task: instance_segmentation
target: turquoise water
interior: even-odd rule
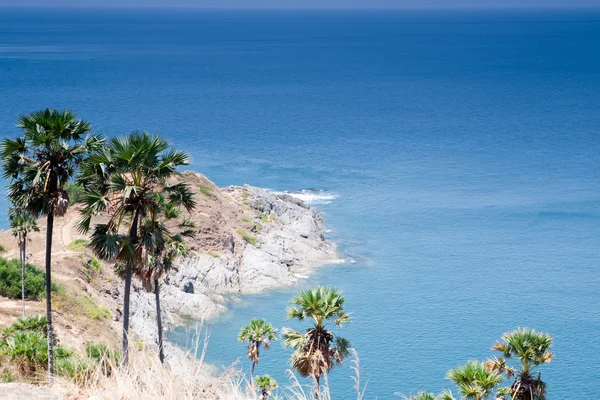
[[[204,172],[219,185],[247,183],[278,190],[317,189],[338,196],[328,204],[317,204],[344,258],[356,261],[318,269],[306,284],[333,284],[345,290],[354,322],[340,332],[351,340],[361,359],[362,378],[369,381],[367,398],[393,398],[394,391],[407,394],[425,388],[436,391],[452,386],[444,378],[446,370],[469,359],[490,356],[490,347],[503,332],[524,325],[553,333],[557,359],[542,372],[549,383],[549,399],[590,399],[600,392],[599,330],[600,326],[599,261],[600,185],[598,128],[600,124],[600,11],[573,11],[297,13],[259,12],[15,10],[0,9],[0,132],[15,136],[17,114],[43,107],[71,107],[109,136],[139,129],[162,133],[194,156],[194,169]],[[285,326],[284,307],[299,287],[246,298],[212,326],[207,360],[225,366],[245,356],[244,346],[234,341],[240,325],[255,316],[266,317],[278,327]],[[257,372],[273,374],[281,383],[289,352],[276,345],[263,355]],[[335,398],[351,398],[350,370],[345,365],[330,375]]]

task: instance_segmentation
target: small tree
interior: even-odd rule
[[[544,400],[546,393],[546,383],[541,380],[541,373],[535,374],[537,368],[543,364],[552,362],[553,354],[550,350],[552,346],[552,337],[546,333],[527,328],[517,328],[519,329],[503,334],[502,342],[498,342],[491,348],[504,354],[499,358],[492,358],[485,363],[488,369],[492,371],[505,374],[509,378],[514,377],[514,381],[510,388],[510,395],[512,400]],[[511,359],[513,366],[508,365]]]
[[[22,300],[22,316],[25,317],[25,271],[27,254],[26,249],[29,231],[40,231],[35,218],[34,218],[23,210],[19,208],[11,208],[9,211],[9,221],[13,236],[18,237],[18,243],[20,256],[21,268]]]
[[[263,400],[267,400],[272,393],[277,387],[277,383],[275,379],[272,378],[268,375],[264,375],[256,377],[256,385],[261,394]]]
[[[313,377],[316,386],[315,395],[318,400],[320,393],[320,377],[330,371],[335,365],[343,363],[345,357],[349,356],[350,345],[348,340],[338,336],[326,328],[326,322],[332,322],[339,327],[350,322],[350,318],[344,309],[345,300],[341,291],[334,288],[318,286],[304,291],[292,299],[292,305],[287,309],[288,319],[295,319],[302,321],[309,319],[313,321],[313,326],[307,329],[305,333],[301,333],[289,328],[284,328],[283,333],[284,345],[294,349],[290,362],[293,368],[305,377]]]
[[[276,329],[274,329],[270,323],[268,323],[263,319],[259,319],[253,318],[249,324],[241,328],[237,339],[241,342],[249,342],[247,356],[252,362],[250,378],[250,382],[252,385],[255,366],[259,361],[261,345],[266,349],[270,349],[270,341],[276,341]]]

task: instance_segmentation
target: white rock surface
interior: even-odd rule
[[[166,278],[161,287],[161,300],[164,326],[171,326],[177,322],[179,317],[188,317],[198,319],[209,319],[225,309],[225,295],[258,293],[271,288],[293,285],[312,268],[337,260],[336,246],[324,239],[324,226],[320,215],[299,200],[287,195],[275,194],[259,188],[245,186],[220,189],[221,203],[231,202],[230,206],[238,209],[239,216],[227,222],[231,226],[225,227],[226,234],[221,233],[220,243],[222,248],[217,252],[202,253],[202,243],[198,244],[196,253],[178,262],[176,268]],[[154,341],[156,336],[156,314],[153,294],[145,292],[139,285],[134,285],[131,304],[131,331],[142,340]],[[225,216],[217,215],[216,220],[219,226],[204,228],[204,232],[224,231]],[[247,243],[237,231],[241,229],[256,237],[256,244]],[[219,242],[213,238],[208,243]]]

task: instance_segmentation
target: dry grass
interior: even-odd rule
[[[131,351],[129,368],[125,368],[114,365],[110,360],[106,361],[113,373],[106,376],[106,364],[86,375],[84,379],[77,382],[61,380],[56,382],[51,391],[69,400],[145,400],[149,399],[158,400],[254,400],[258,398],[258,392],[249,387],[247,378],[233,366],[218,376],[211,375],[202,361],[203,354],[197,359],[198,353],[189,352],[184,362],[176,370],[160,363],[155,353],[145,350]],[[276,398],[288,400],[315,400],[315,391],[310,382],[303,384],[293,372],[289,371],[290,382],[287,386],[280,382],[280,388],[273,394]],[[357,400],[363,400],[365,386],[361,386],[358,356],[354,353],[351,362],[353,366],[356,396]],[[327,376],[322,376],[320,400],[331,400]],[[200,348],[197,338],[195,352]],[[202,354],[206,348],[204,343]]]
[[[99,366],[77,382],[66,380],[56,381],[51,391],[67,399],[122,400],[144,400],[151,399],[178,400],[207,399],[239,400],[247,398],[238,389],[242,383],[238,371],[230,370],[217,377],[210,376],[201,362],[191,361],[183,374],[181,369],[176,372],[161,363],[153,352],[143,350],[135,351],[130,349],[130,362],[128,367],[116,366],[112,360],[105,360],[105,364]],[[107,364],[111,373],[106,374]]]

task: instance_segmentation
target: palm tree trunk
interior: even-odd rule
[[[128,344],[128,340],[130,305],[130,295],[134,260],[129,260],[126,265],[125,278],[123,317],[122,353],[123,355],[123,365],[128,365],[129,361],[129,356],[128,352],[129,348]],[[133,247],[135,253],[135,246],[137,241],[137,237],[139,214],[139,210],[136,210],[134,216],[131,228],[129,233],[132,247]]]
[[[47,334],[48,346],[48,371],[50,380],[52,383],[54,371],[53,348],[53,329],[52,318],[51,295],[51,263],[52,245],[53,223],[54,218],[52,210],[50,211],[47,216],[46,248],[46,258],[45,262],[46,278],[45,282],[46,294]]]
[[[21,273],[22,283],[22,313],[23,319],[25,316],[25,258],[26,252],[25,248],[26,244],[26,235],[19,233],[20,255],[22,269]],[[24,236],[24,240],[22,240],[23,238]]]
[[[315,399],[318,400],[319,400],[320,396],[320,376],[316,376],[315,379],[315,386],[316,384],[315,393]]]
[[[266,388],[262,390],[262,394],[263,400],[268,400],[269,395],[266,389]]]
[[[256,363],[254,362],[252,362],[250,378],[250,386],[252,386],[254,381],[254,371]]]
[[[161,363],[164,363],[164,352],[162,332],[162,321],[160,301],[159,286],[159,281],[157,276],[154,279],[155,292],[156,308],[157,322],[158,336],[159,358]]]

